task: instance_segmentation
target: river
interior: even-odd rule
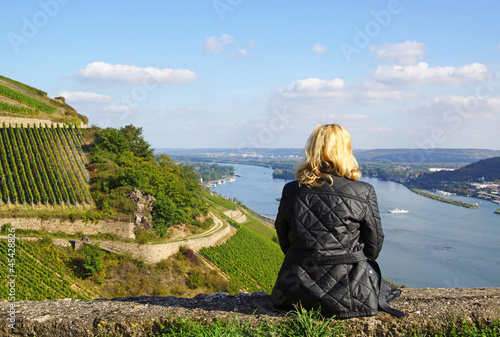
[[[378,260],[384,277],[397,284],[415,288],[436,287],[500,287],[500,216],[493,213],[499,206],[491,202],[458,196],[446,197],[471,203],[479,203],[480,209],[470,209],[440,202],[415,194],[400,184],[364,177],[360,180],[368,182],[375,187],[385,235],[385,242]],[[236,198],[255,211],[275,219],[279,203],[276,198],[280,196],[285,180],[272,178],[272,169],[248,165],[234,165],[236,174],[242,175],[236,181],[223,183],[211,189],[219,194],[232,198]],[[392,208],[406,209],[410,212],[401,214],[387,213]]]

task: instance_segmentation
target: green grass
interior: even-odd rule
[[[210,324],[203,324],[196,321],[185,319],[180,319],[167,326],[162,326],[159,336],[226,336],[230,337],[249,336],[280,336],[297,337],[301,336],[316,337],[326,337],[345,336],[342,327],[342,323],[336,322],[331,318],[327,319],[323,318],[319,312],[314,310],[307,311],[299,306],[295,311],[288,314],[286,320],[276,323],[261,322],[257,324],[252,324],[252,320],[240,321],[238,316],[233,320],[216,321]]]
[[[87,299],[91,298],[91,294],[84,288],[75,286],[78,282],[69,268],[65,265],[63,257],[58,248],[52,245],[48,245],[44,242],[34,243],[30,243],[19,240],[15,240],[14,245],[15,253],[9,257],[14,259],[15,291],[15,301],[28,300],[38,300],[67,298],[80,299]],[[0,265],[2,272],[9,270],[11,266],[7,263],[7,255],[8,241],[3,239],[0,242],[0,250],[1,254]],[[8,286],[6,282],[0,283],[0,298],[6,299],[9,292]]]
[[[203,197],[218,205],[230,210],[236,210],[238,206],[234,203],[222,197],[215,194],[212,195],[209,191],[204,190],[202,193]]]
[[[464,319],[462,320],[457,320],[456,318],[450,317],[449,322],[444,324],[442,331],[437,332],[433,331],[419,330],[415,331],[411,336],[418,337],[416,336],[449,337],[495,337],[500,336],[500,321],[498,320],[489,323],[479,322],[470,322]]]
[[[244,224],[247,228],[251,230],[255,233],[257,233],[269,239],[274,239],[272,238],[276,236],[276,231],[268,226],[267,226],[263,224],[258,220],[247,215],[247,219],[249,219],[249,221]]]
[[[242,226],[233,237],[230,238],[225,244],[218,246],[203,248],[200,250],[200,254],[216,265],[232,279],[238,286],[243,288],[250,292],[264,291],[270,293],[275,282],[280,267],[283,260],[283,255],[278,245],[266,237],[244,226]],[[241,289],[236,289],[237,293]]]

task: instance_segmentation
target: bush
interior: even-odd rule
[[[1,231],[0,232],[4,234],[6,234],[10,233],[11,227],[12,229],[12,225],[9,223],[4,224],[1,228]]]
[[[158,239],[158,237],[153,230],[146,230],[138,229],[135,233],[136,236],[135,241],[136,242],[141,244],[145,244],[151,241]]]
[[[206,284],[204,274],[199,271],[195,270],[191,272],[187,276],[186,280],[186,284],[189,288],[194,289],[198,288]]]
[[[98,244],[97,245],[83,244],[82,249],[81,247],[80,252],[84,259],[82,263],[83,275],[85,277],[89,277],[102,270],[104,253],[100,248]]]

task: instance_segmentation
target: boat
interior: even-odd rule
[[[395,208],[396,209],[389,210],[389,213],[408,213],[409,211],[407,210]]]

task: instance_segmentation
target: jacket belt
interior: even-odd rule
[[[299,253],[289,250],[285,256],[285,260],[293,263],[312,262],[322,265],[350,264],[362,261],[367,260],[366,256],[365,256],[363,251],[359,251],[340,255],[334,255],[322,256],[311,254],[303,253]]]

